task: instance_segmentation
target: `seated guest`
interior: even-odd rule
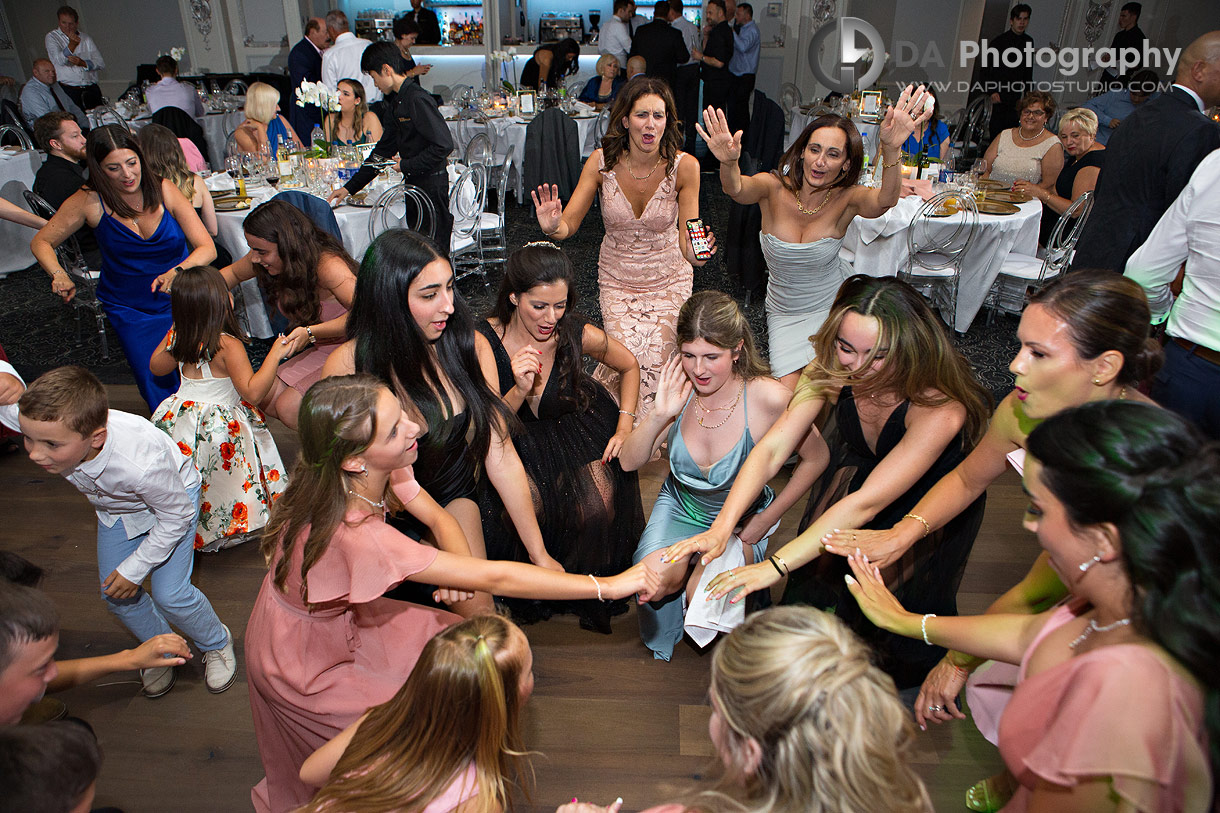
[[[339,809],[408,809],[438,811],[465,810],[509,810],[511,795],[528,771],[521,732],[521,709],[533,691],[532,655],[526,635],[510,621],[497,615],[480,615],[455,625],[434,636],[425,646],[416,665],[394,697],[373,708],[307,759],[300,771],[303,782],[323,789],[298,813],[322,813]],[[439,708],[452,712],[443,727],[434,724]]]
[[[718,646],[712,657],[708,732],[723,773],[714,788],[694,795],[683,802],[650,807],[645,813],[682,813],[700,811],[766,811],[770,813],[870,813],[879,809],[892,813],[925,813],[932,809],[924,783],[909,765],[914,747],[914,727],[888,676],[870,662],[870,650],[835,617],[807,607],[784,607],[753,614]],[[556,813],[617,813],[619,802],[607,808],[574,801]]]
[[[1214,747],[1220,734],[1215,653],[1220,644],[1220,580],[1220,555],[1213,536],[1220,519],[1220,446],[1209,442],[1183,418],[1151,404],[1112,400],[1073,408],[1049,417],[1030,433],[1022,480],[1029,499],[1023,526],[1035,535],[1073,599],[1038,614],[946,617],[907,612],[885,586],[879,569],[863,554],[852,554],[848,587],[871,622],[900,635],[1020,666],[1020,680],[999,722],[999,749],[1019,785],[1005,811],[1050,810],[1204,811],[1213,809],[1213,780],[1220,756]]]
[[[1064,150],[1068,157],[1051,190],[1020,178],[1012,185],[1015,191],[1025,192],[1043,202],[1040,242],[1045,246],[1059,218],[1083,193],[1093,191],[1103,164],[1105,147],[1095,139],[1098,132],[1098,118],[1092,110],[1084,108],[1074,108],[1063,115],[1059,125],[1059,134]]]
[[[1055,111],[1055,102],[1050,94],[1034,90],[1021,98],[1017,108],[1019,124],[998,134],[988,147],[984,156],[987,169],[986,177],[1008,183],[1023,179],[1051,191],[1063,164],[1063,152],[1056,135],[1045,127],[1046,123]]]
[[[35,141],[48,155],[36,175],[32,190],[56,210],[85,184],[88,173],[85,165],[86,155],[85,150],[86,138],[73,115],[63,111],[54,111],[38,118],[34,123]],[[90,269],[100,268],[101,258],[92,228],[85,223],[74,235]]]
[[[145,93],[150,112],[154,113],[164,107],[175,107],[189,114],[202,126],[205,112],[197,91],[195,87],[177,80],[178,63],[172,56],[162,55],[156,60],[155,69],[161,78],[159,82],[148,87]]]
[[[32,78],[23,86],[20,96],[22,114],[31,128],[37,119],[48,113],[57,111],[70,113],[76,120],[81,129],[88,130],[88,119],[84,112],[69,96],[58,83],[55,67],[48,59],[36,59],[32,66]]]
[[[908,137],[902,148],[903,153],[914,156],[923,151],[930,159],[947,161],[950,153],[950,134],[947,124],[942,120],[939,102],[934,87],[930,84],[925,87],[925,91],[934,101],[933,113],[930,119],[917,127],[915,132]]]
[[[218,231],[215,207],[202,177],[189,169],[179,139],[166,127],[156,124],[149,124],[139,131],[138,136],[148,169],[160,178],[170,181],[187,199],[196,211],[211,237],[216,238]],[[230,263],[217,260],[216,265],[227,265]]]
[[[260,82],[256,82],[248,87],[244,111],[247,118],[237,128],[235,137],[236,147],[239,152],[252,153],[268,150],[273,155],[278,151],[280,144],[287,144],[290,149],[297,150],[304,149],[303,143],[286,119],[279,112],[280,93],[273,86]]]
[[[590,79],[579,96],[579,100],[586,103],[603,105],[612,102],[625,81],[620,78],[620,65],[617,57],[611,54],[603,54],[596,63],[596,76]]]
[[[77,813],[91,810],[101,763],[101,757],[97,740],[91,728],[81,720],[61,720],[40,725],[12,726],[0,730],[0,777],[4,777],[4,795],[2,809],[8,811],[44,811],[48,813]]]
[[[1159,80],[1156,73],[1150,70],[1140,70],[1131,75],[1126,88],[1113,90],[1103,93],[1084,102],[1083,106],[1096,114],[1099,123],[1096,141],[1104,146],[1108,143],[1110,136],[1123,120],[1145,102],[1158,96],[1156,89]]]
[[[383,134],[383,128],[377,116],[369,110],[363,85],[355,79],[341,79],[338,83],[339,110],[326,113],[323,125],[324,137],[329,143],[343,145],[377,143]]]

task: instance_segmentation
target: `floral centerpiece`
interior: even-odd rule
[[[301,107],[315,105],[325,112],[335,112],[339,110],[339,102],[337,93],[331,91],[321,82],[311,82],[305,79],[295,91],[296,104]]]
[[[180,63],[185,58],[187,51],[185,47],[173,47],[168,52],[168,55],[172,57],[175,61]],[[166,55],[167,52],[158,52],[158,57]]]
[[[496,87],[492,80],[492,76],[496,76],[496,82],[508,93],[516,93],[517,73],[515,58],[518,52],[513,45],[505,49],[493,51],[490,58],[491,62],[487,75],[487,87]],[[512,66],[512,82],[509,81],[507,66],[510,62]]]

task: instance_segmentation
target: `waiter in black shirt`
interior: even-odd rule
[[[380,40],[366,48],[361,59],[361,70],[370,75],[375,85],[386,97],[387,118],[384,122],[384,134],[369,157],[370,161],[400,156],[399,167],[406,182],[421,188],[436,208],[436,242],[442,254],[448,257],[452,218],[448,209],[449,188],[447,170],[447,157],[454,147],[450,132],[432,96],[405,76],[405,66],[397,45]],[[333,204],[362,189],[376,176],[377,170],[366,163],[347,184],[331,193],[330,199]]]
[[[416,43],[420,45],[435,45],[441,43],[442,36],[437,15],[434,11],[423,7],[423,0],[411,0],[412,11],[406,13],[402,18],[412,22],[419,26],[420,33]]]
[[[1128,59],[1124,60],[1124,72],[1117,76],[1107,69],[1103,72],[1102,80],[1107,86],[1115,82],[1125,82],[1126,78],[1141,68],[1144,44],[1147,38],[1145,34],[1137,25],[1143,6],[1137,2],[1129,2],[1123,5],[1118,16],[1119,29],[1113,37],[1111,48],[1121,53],[1132,49],[1136,52],[1137,60],[1132,64]],[[1131,53],[1125,53],[1124,57],[1131,57]]]
[[[993,140],[1002,131],[1018,125],[1020,120],[1015,106],[1032,84],[1032,60],[1026,58],[1024,53],[1027,44],[1032,46],[1033,40],[1026,32],[1031,12],[1030,5],[1019,3],[1010,10],[1010,28],[989,42],[988,46],[998,51],[1001,57],[1000,64],[980,68],[979,78],[985,92],[989,93],[993,104],[990,128]],[[1002,55],[1011,49],[1022,53],[1020,61],[1014,68],[1003,64]]]

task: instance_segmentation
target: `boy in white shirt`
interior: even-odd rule
[[[181,454],[170,437],[143,418],[109,408],[105,389],[95,376],[84,368],[70,366],[53,370],[35,379],[18,401],[20,425],[31,460],[48,471],[65,477],[90,500],[98,516],[98,564],[102,590],[107,606],[141,642],[170,631],[173,624],[202,651],[208,691],[224,692],[236,679],[236,660],[230,629],[221,623],[206,597],[191,582],[194,552],[193,548],[202,481],[190,455]],[[153,698],[169,691],[174,681],[173,666],[142,671],[145,694]],[[151,596],[140,587],[149,576]]]

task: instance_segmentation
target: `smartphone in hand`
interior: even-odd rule
[[[700,260],[708,260],[712,255],[708,238],[708,233],[701,219],[693,219],[687,221],[686,225],[692,248],[696,258]]]

